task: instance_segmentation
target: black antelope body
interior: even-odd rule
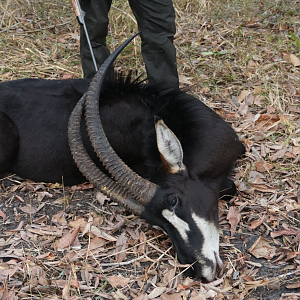
[[[14,173],[22,177],[36,181],[53,182],[61,182],[62,178],[67,185],[79,184],[87,178],[103,193],[154,225],[160,226],[170,237],[178,255],[179,261],[184,264],[193,264],[187,274],[209,281],[214,279],[218,267],[222,262],[219,255],[218,198],[225,195],[233,196],[235,192],[235,185],[228,177],[236,159],[245,151],[233,129],[213,111],[193,96],[179,90],[168,89],[160,84],[148,85],[131,82],[130,77],[123,79],[117,78],[114,83],[102,84],[106,71],[121,50],[125,47],[125,42],[109,58],[102,66],[91,83],[83,79],[58,80],[24,79],[0,83],[0,174]],[[82,108],[85,102],[85,121],[82,115]]]

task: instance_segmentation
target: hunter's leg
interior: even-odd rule
[[[86,12],[85,16],[85,20],[93,51],[98,67],[98,69],[106,59],[110,54],[110,53],[106,46],[106,38],[108,31],[108,13],[110,9],[112,0],[81,0],[81,7],[84,12]],[[86,37],[84,31],[83,26],[81,26],[80,31],[80,50],[83,73],[84,73],[84,78],[88,79],[92,79],[96,71],[93,63],[90,51]],[[113,66],[109,72],[109,76],[113,76]]]
[[[129,0],[131,8],[137,20],[139,29],[141,31],[142,47],[142,53],[150,83],[164,81],[174,88],[178,88],[179,84],[178,77],[176,59],[176,51],[173,42],[174,36],[176,32],[175,21],[175,12],[173,6],[172,0]]]

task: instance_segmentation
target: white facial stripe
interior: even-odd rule
[[[203,256],[210,260],[215,261],[216,259],[214,252],[218,255],[219,253],[219,231],[218,229],[213,222],[209,222],[193,213],[192,212],[192,217],[198,228],[201,232],[203,236],[203,240],[202,253]]]
[[[176,212],[171,212],[170,210],[166,209],[165,208],[162,212],[163,217],[169,221],[177,230],[182,238],[185,242],[188,242],[188,236],[187,234],[190,230],[188,223],[187,223],[178,217],[175,213]]]
[[[203,244],[201,252],[201,255],[208,259],[212,261],[215,265],[213,269],[209,266],[205,266],[202,261],[198,261],[204,265],[202,271],[203,275],[206,279],[210,281],[214,279],[216,268],[217,265],[222,266],[222,261],[219,255],[219,231],[213,222],[209,222],[193,213],[192,212],[192,217],[198,228],[203,236]]]

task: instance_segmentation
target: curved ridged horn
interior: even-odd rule
[[[99,98],[102,85],[103,82],[108,69],[118,55],[125,47],[137,34],[136,34],[128,39],[113,52],[102,65],[94,77],[90,85],[87,93],[85,119],[86,117],[86,124],[90,139],[94,149],[99,158],[105,167],[115,180],[117,182],[127,190],[134,195],[134,196],[143,206],[149,202],[157,190],[157,186],[153,183],[141,177],[133,171],[122,161],[109,144],[103,129],[100,118],[99,107]]]
[[[82,141],[80,130],[80,125],[83,107],[86,98],[86,94],[82,96],[82,97],[73,110],[69,120],[68,131],[68,135],[71,152],[76,163],[79,169],[88,180],[98,189],[104,194],[112,200],[118,203],[123,206],[134,214],[139,215],[143,212],[144,208],[141,204],[135,202],[127,191],[125,190],[114,181],[101,172],[91,159],[87,153]]]

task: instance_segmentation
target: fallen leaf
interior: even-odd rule
[[[122,288],[126,286],[130,280],[130,278],[126,278],[119,276],[109,276],[108,279],[109,283],[114,287],[116,288],[120,287]]]
[[[58,251],[65,250],[63,249],[67,248],[72,245],[76,238],[79,231],[79,228],[77,228],[72,231],[62,236],[62,238],[61,238],[55,242],[55,246]]]
[[[267,286],[265,285],[269,284],[269,279],[265,278],[265,279],[254,281],[246,281],[245,283],[246,285],[250,285],[252,287],[250,288],[255,288],[263,286]]]
[[[61,198],[57,198],[53,203],[54,204],[61,204],[68,203],[69,200],[68,197],[59,197]]]
[[[128,300],[127,296],[125,295],[118,289],[115,294],[114,297],[115,299],[119,299]]]
[[[56,280],[52,280],[52,285],[56,287],[57,288],[61,288],[61,289],[65,286],[67,281],[62,279],[58,279]]]
[[[80,41],[80,35],[75,33],[71,33],[71,38],[76,39],[74,40]]]
[[[291,259],[298,257],[298,256],[300,253],[300,251],[296,251],[292,252],[294,251],[289,251],[286,255],[286,257],[285,262]]]
[[[298,105],[289,105],[289,110],[292,112],[300,113],[300,106]]]
[[[259,191],[269,193],[273,193],[277,192],[277,188],[276,187],[272,188],[267,186],[263,184],[255,185],[257,184],[252,184],[251,187],[256,190]]]
[[[278,115],[266,114],[257,114],[254,119],[256,128],[261,130],[262,131],[266,131],[271,129],[276,130],[273,127],[277,125],[280,120],[279,116]]]
[[[275,254],[276,248],[271,246],[267,240],[261,236],[255,241],[255,243],[249,248],[248,252],[252,254],[254,257],[258,258],[262,258],[271,259]]]
[[[42,259],[46,258],[46,259],[51,261],[54,260],[55,260],[55,255],[51,252],[47,252],[47,253],[40,255],[36,256],[36,259]]]
[[[68,282],[67,282],[64,287],[62,291],[62,299],[65,300],[69,300],[69,298],[70,286]]]
[[[289,63],[291,63],[291,56],[288,52],[284,51],[280,51],[280,53],[285,61]]]
[[[31,264],[29,264],[30,272],[29,271],[30,279],[32,280],[36,278],[38,279],[42,279],[46,280],[46,273],[42,267],[40,266],[35,265],[31,266]]]
[[[114,237],[108,234],[102,230],[101,230],[97,227],[92,225],[90,229],[90,232],[94,234],[94,235],[105,239],[111,241],[116,241],[118,240]]]
[[[250,187],[249,185],[242,181],[242,183],[241,181],[238,187],[239,191],[244,192],[248,194],[252,194],[254,192],[254,188]]]
[[[0,292],[0,300],[17,300],[20,298],[16,296],[14,291],[9,291],[5,288],[3,292]]]
[[[62,78],[63,80],[75,78],[74,75],[75,74],[69,74],[67,73],[63,75]]]
[[[37,201],[40,202],[42,201],[44,197],[48,197],[51,198],[54,196],[48,192],[44,191],[42,192],[37,192],[38,198],[37,196]]]
[[[60,43],[67,43],[67,41],[63,38],[61,37],[57,39],[57,42]]]
[[[144,232],[142,231],[140,231],[139,238],[140,244],[137,250],[137,251],[139,254],[144,253],[146,248],[146,243],[144,242],[148,239],[147,238]]]
[[[287,125],[291,127],[295,126],[294,125],[290,119],[288,115],[284,115],[280,113],[279,112],[279,116],[281,121],[282,122]]]
[[[274,238],[279,237],[277,236],[288,235],[296,235],[300,234],[300,230],[297,230],[292,228],[288,228],[283,230],[278,231],[274,231],[270,233],[271,237]]]
[[[257,63],[254,61],[250,59],[247,65],[248,68],[252,68],[257,66]]]
[[[206,94],[210,92],[210,89],[207,87],[205,87],[201,89],[200,90],[199,92],[203,94]]]
[[[249,93],[246,97],[245,102],[248,106],[252,106],[255,100],[255,96],[251,93]]]
[[[238,112],[240,116],[245,116],[247,114],[248,110],[248,106],[244,101],[239,107]]]
[[[20,207],[20,211],[21,210],[26,213],[30,214],[34,214],[38,211],[37,208],[34,207],[30,205],[26,205],[28,206]]]
[[[290,58],[291,62],[295,67],[300,66],[300,61],[298,57],[293,54],[290,54]]]
[[[274,166],[271,164],[266,162],[260,161],[255,163],[256,169],[259,172],[263,172],[270,171]]]
[[[0,217],[4,218],[3,219],[3,223],[4,223],[6,219],[6,215],[0,208]]]
[[[47,223],[48,219],[48,216],[44,215],[40,216],[42,217],[38,217],[38,218],[33,220],[33,223],[39,224],[43,223]]]
[[[70,189],[73,191],[80,191],[84,190],[91,189],[93,188],[93,184],[89,183],[84,183],[82,184],[70,186],[72,187]]]
[[[166,300],[182,300],[182,294],[180,293],[176,293],[170,294],[164,293],[161,295],[161,299]],[[206,299],[201,298],[204,300]]]
[[[91,250],[98,249],[108,243],[107,240],[103,239],[104,238],[98,237],[97,236],[93,238],[90,243],[89,248]]]
[[[296,202],[294,203],[293,204],[293,208],[296,210],[300,210],[300,203]]]
[[[26,241],[29,242],[30,242],[30,240],[27,235],[25,231],[21,230],[20,233],[21,238]]]
[[[96,195],[96,198],[99,203],[103,206],[105,202],[105,200],[109,200],[109,198],[100,192],[99,191]]]
[[[118,238],[116,242],[115,257],[117,262],[122,262],[126,256],[127,254],[125,250],[127,249],[128,244],[127,242],[128,240],[124,231]]]
[[[265,213],[260,219],[256,220],[251,223],[251,228],[254,229],[255,229],[263,223],[265,219]]]
[[[182,284],[185,286],[192,286],[195,282],[192,278],[188,277],[187,277],[183,280]]]
[[[72,228],[80,228],[80,230],[82,233],[85,228],[88,222],[83,218],[79,218],[77,219],[69,222],[69,226]]]
[[[251,184],[265,184],[265,183],[262,179],[263,175],[256,171],[250,171],[249,173],[249,177],[248,182]]]
[[[278,151],[269,158],[271,159],[269,160],[274,161],[280,158],[284,157],[285,153],[286,153],[287,149],[288,148],[284,147]]]
[[[168,283],[170,288],[172,284],[172,282],[173,278],[174,280],[175,274],[175,268],[172,268],[164,274],[163,279],[163,284],[166,286],[168,286]]]
[[[249,91],[247,90],[243,90],[244,91],[241,91],[240,95],[237,97],[237,101],[240,103],[242,103],[246,98],[249,93]]]
[[[134,298],[133,300],[148,300],[149,299],[148,294],[144,293],[141,293],[141,294]]]
[[[247,22],[243,24],[243,26],[251,28],[259,28],[263,26],[259,23],[260,22],[249,20],[247,21]]]
[[[124,219],[122,218],[118,223],[111,226],[101,226],[101,229],[104,230],[110,231],[119,229],[120,228],[126,223],[126,219]]]
[[[1,273],[0,271],[1,276],[4,276],[0,278],[2,278],[6,277],[7,278],[10,280],[15,273],[16,273],[18,269],[16,268],[10,268],[9,265],[5,264],[1,264],[0,266],[0,269]]]
[[[291,289],[293,289],[300,288],[300,281],[296,282],[286,285],[286,288]]]
[[[207,284],[205,289],[202,285],[200,288],[200,290],[197,296],[203,297],[205,299],[215,299],[215,298],[217,294],[215,291],[209,288],[209,284],[208,286]]]
[[[256,95],[253,104],[254,102],[254,104],[259,106],[265,103],[266,102],[266,98],[265,97],[261,95],[257,95],[257,97]]]
[[[63,211],[61,211],[59,212],[52,217],[51,220],[53,223],[61,225],[66,225],[68,224],[64,216],[65,212]]]
[[[166,288],[167,287],[156,287],[149,295],[149,299],[152,299],[158,297],[165,292]]]
[[[280,281],[279,279],[275,279],[275,280],[270,281],[267,286],[268,289],[271,290],[279,290],[280,288]]]
[[[79,283],[77,279],[73,279],[70,281],[70,285],[76,288],[79,288],[80,284],[79,286]]]
[[[189,287],[180,283],[179,285],[178,283],[177,290],[178,291],[183,291],[187,289],[188,287],[189,289]],[[163,295],[162,296],[163,298]]]
[[[239,211],[238,207],[234,206],[231,206],[227,215],[227,218],[228,222],[231,226],[230,230],[231,232],[231,236],[233,236],[236,230],[237,225],[241,219],[241,215]]]
[[[194,79],[191,77],[187,77],[183,75],[179,75],[179,81],[181,84],[192,85],[193,85],[192,81],[190,81]]]

